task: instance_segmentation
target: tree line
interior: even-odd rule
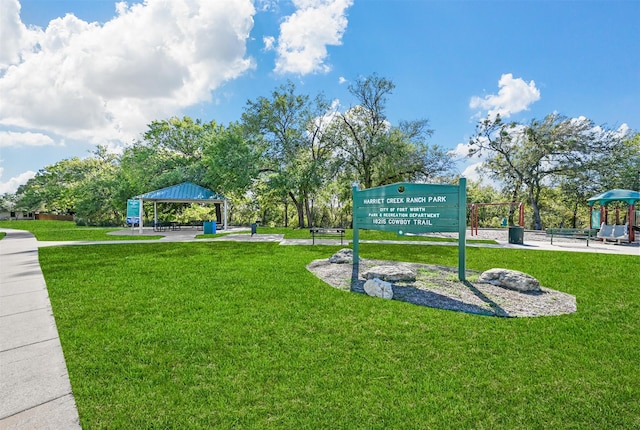
[[[351,185],[355,182],[366,188],[400,182],[452,183],[457,181],[454,156],[429,140],[433,132],[427,119],[415,119],[392,124],[386,114],[387,103],[395,87],[392,81],[374,74],[357,80],[348,88],[356,103],[343,109],[320,94],[313,96],[299,93],[292,81],[278,87],[269,95],[248,101],[240,119],[227,125],[187,117],[153,121],[143,135],[119,154],[109,153],[105,146],[98,146],[89,157],[65,159],[42,169],[13,195],[4,195],[2,204],[20,211],[74,214],[77,222],[92,225],[120,225],[124,222],[127,198],[183,182],[192,182],[229,197],[231,224],[247,224],[257,220],[267,226],[349,226],[351,221]],[[499,117],[481,120],[469,144],[470,156],[484,155],[484,173],[502,187],[470,183],[469,202],[525,200],[530,211],[530,227],[541,228],[546,224],[564,222],[576,225],[586,222],[581,211],[587,199],[598,192],[613,188],[640,189],[640,134],[597,126],[587,119],[569,119],[555,113],[526,124],[505,122]],[[209,208],[193,205],[188,207],[168,204],[160,206],[161,217],[175,219],[210,219],[217,215]],[[495,215],[488,214],[486,224],[494,223]]]

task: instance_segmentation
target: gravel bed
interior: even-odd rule
[[[400,265],[411,268],[417,275],[416,281],[409,283],[394,283],[392,287],[393,291],[393,299],[416,305],[487,316],[510,317],[529,317],[552,316],[577,312],[576,298],[572,295],[542,287],[542,291],[537,293],[523,293],[488,284],[474,282],[481,272],[466,271],[467,282],[457,281],[457,268],[423,264],[361,259],[357,282],[351,283],[353,269],[351,264],[332,264],[326,259],[312,261],[306,268],[331,286],[342,290],[365,294],[363,286],[365,282],[362,274],[372,267],[379,265]]]

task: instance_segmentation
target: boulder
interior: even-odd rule
[[[499,268],[495,268],[486,271],[481,274],[478,280],[479,283],[486,283],[517,291],[522,292],[538,292],[542,291],[538,280],[531,276],[522,272]]]
[[[352,249],[344,248],[339,251],[328,259],[330,263],[339,264],[349,264],[353,263],[353,253]]]
[[[408,267],[399,265],[385,265],[383,266],[376,266],[371,268],[362,275],[367,279],[372,279],[377,278],[385,281],[392,282],[402,281],[411,282],[416,281],[416,273]]]
[[[364,289],[366,293],[370,296],[382,298],[387,299],[392,299],[393,295],[392,284],[383,280],[375,278],[366,281],[364,285]]]

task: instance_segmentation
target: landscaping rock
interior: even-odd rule
[[[352,249],[344,248],[339,251],[331,257],[329,258],[329,262],[336,264],[353,264],[353,253]]]
[[[364,273],[363,275],[365,279],[372,279],[377,278],[385,281],[392,282],[402,281],[411,282],[416,281],[416,273],[408,267],[399,265],[387,265],[383,266],[377,266],[373,267]]]
[[[376,279],[371,279],[365,282],[364,287],[365,292],[370,296],[386,299],[393,299],[393,293],[392,284],[383,280],[375,278]]]
[[[486,271],[481,274],[478,280],[479,283],[486,283],[521,292],[540,292],[542,291],[538,280],[531,276],[522,272],[499,268],[495,268]]]

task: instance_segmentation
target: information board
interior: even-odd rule
[[[136,224],[140,224],[141,209],[140,204],[140,200],[130,199],[127,202],[127,208],[126,223],[134,225]]]
[[[353,196],[354,262],[359,250],[359,229],[393,231],[400,235],[440,232],[458,232],[459,252],[459,280],[465,280],[465,246],[466,224],[466,178],[461,178],[458,185],[444,184],[428,184],[400,183],[362,190],[358,190],[356,185],[353,189]]]
[[[394,231],[401,235],[408,233],[449,232],[458,232],[459,214],[459,187],[455,185],[433,185],[423,184],[401,183],[358,191],[354,196],[354,209],[357,225],[362,229]]]

